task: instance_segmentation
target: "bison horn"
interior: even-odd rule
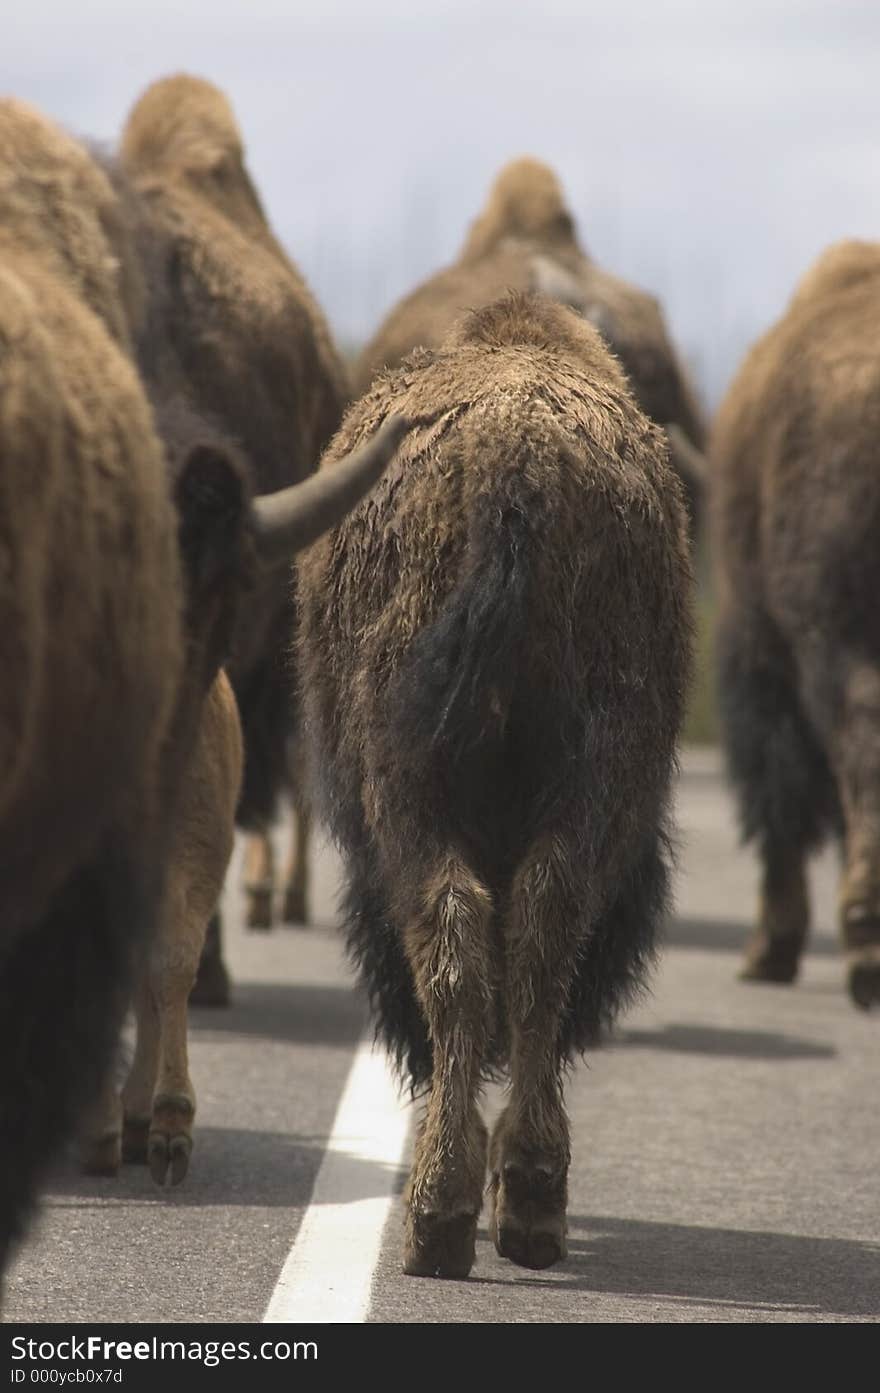
[[[391,415],[372,438],[337,463],[297,484],[275,493],[254,498],[251,509],[252,530],[260,560],[268,567],[283,564],[296,552],[306,547],[341,520],[380,477],[411,425],[410,421],[398,415]]]
[[[668,423],[664,428],[667,436],[672,460],[679,473],[688,485],[698,492],[704,488],[707,481],[707,468],[705,456],[692,442],[680,426],[674,423]]]

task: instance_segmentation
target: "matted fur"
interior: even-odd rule
[[[830,248],[804,277],[782,319],[748,354],[718,414],[712,438],[713,525],[720,608],[719,674],[723,723],[731,773],[738,791],[744,835],[757,841],[764,866],[762,917],[750,954],[749,974],[792,980],[808,924],[803,859],[831,830],[844,830],[848,863],[841,895],[845,938],[851,917],[876,925],[880,917],[880,621],[876,599],[880,589],[880,476],[876,467],[880,427],[880,360],[876,332],[880,303],[880,244],[849,242]]]
[[[697,448],[703,445],[704,429],[695,398],[668,335],[658,300],[599,267],[583,250],[557,178],[547,166],[532,158],[521,158],[504,167],[495,180],[486,205],[470,229],[457,263],[435,274],[397,304],[362,353],[355,371],[356,388],[363,392],[382,368],[396,366],[416,345],[436,349],[455,320],[465,311],[490,303],[507,290],[538,291],[575,308],[593,322],[626,369],[640,407],[657,424],[677,423]]]

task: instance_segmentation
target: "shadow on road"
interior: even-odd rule
[[[611,1046],[668,1050],[674,1052],[733,1057],[780,1060],[803,1059],[826,1059],[836,1057],[837,1051],[832,1045],[763,1030],[745,1030],[719,1026],[674,1024],[655,1030],[620,1030],[609,1042]]]
[[[670,948],[706,949],[735,953],[742,952],[752,928],[752,924],[701,918],[675,917],[668,922],[663,931],[661,947]],[[834,937],[827,934],[816,933],[809,939],[807,953],[823,957],[838,957],[840,951]]]
[[[569,1258],[566,1265],[547,1278],[521,1276],[530,1286],[655,1299],[660,1303],[740,1308],[745,1312],[764,1310],[821,1320],[825,1316],[877,1316],[880,1312],[880,1244],[782,1234],[698,1227],[591,1216],[570,1216]]]
[[[189,1007],[189,1025],[200,1038],[208,1038],[212,1035],[257,1036],[299,1044],[322,1045],[350,1050],[362,1031],[365,1019],[364,1004],[355,990],[347,986],[265,983],[234,983],[232,1005],[227,1008]]]
[[[108,1206],[169,1206],[189,1208],[241,1206],[299,1208],[314,1202],[313,1188],[316,1175],[326,1151],[327,1136],[307,1136],[206,1126],[197,1128],[190,1173],[180,1186],[164,1189],[156,1188],[145,1166],[125,1165],[116,1179],[83,1176],[72,1160],[53,1174],[47,1188],[45,1207],[88,1209]],[[336,1178],[347,1203],[386,1194],[388,1173],[398,1169],[342,1151],[335,1156]]]

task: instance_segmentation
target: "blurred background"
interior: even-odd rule
[[[587,250],[607,267],[658,294],[708,407],[714,408],[746,346],[780,313],[795,280],[823,246],[841,236],[880,236],[880,6],[873,0],[492,0],[215,0],[28,0],[5,13],[0,61],[0,89],[35,102],[74,132],[114,140],[138,91],[158,76],[185,69],[224,87],[242,125],[250,163],[273,224],[315,289],[343,347],[354,348],[368,336],[395,299],[454,255],[498,167],[515,154],[532,153],[554,165],[564,184]]]

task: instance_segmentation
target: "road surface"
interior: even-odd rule
[[[408,1278],[400,1273],[402,1187],[412,1120],[390,1092],[383,1064],[358,1048],[366,1024],[333,928],[338,863],[326,847],[316,857],[316,927],[247,934],[241,926],[240,863],[234,861],[225,898],[229,956],[236,983],[233,1009],[192,1011],[191,1060],[198,1101],[196,1146],[189,1176],[179,1190],[156,1191],[145,1169],[128,1168],[114,1181],[82,1178],[68,1161],[51,1178],[40,1218],[8,1276],[5,1321],[225,1322],[288,1318],[385,1322],[876,1322],[880,1316],[880,1108],[877,1089],[880,1016],[857,1013],[847,998],[833,930],[837,867],[831,852],[813,867],[815,929],[800,981],[794,988],[743,985],[735,979],[739,955],[757,891],[753,858],[738,848],[731,805],[713,752],[687,753],[677,799],[681,847],[676,908],[651,996],[622,1022],[613,1041],[576,1069],[567,1088],[573,1135],[568,1262],[545,1273],[525,1272],[498,1258],[481,1223],[475,1270],[467,1283]],[[355,1060],[360,1073],[346,1089]]]

